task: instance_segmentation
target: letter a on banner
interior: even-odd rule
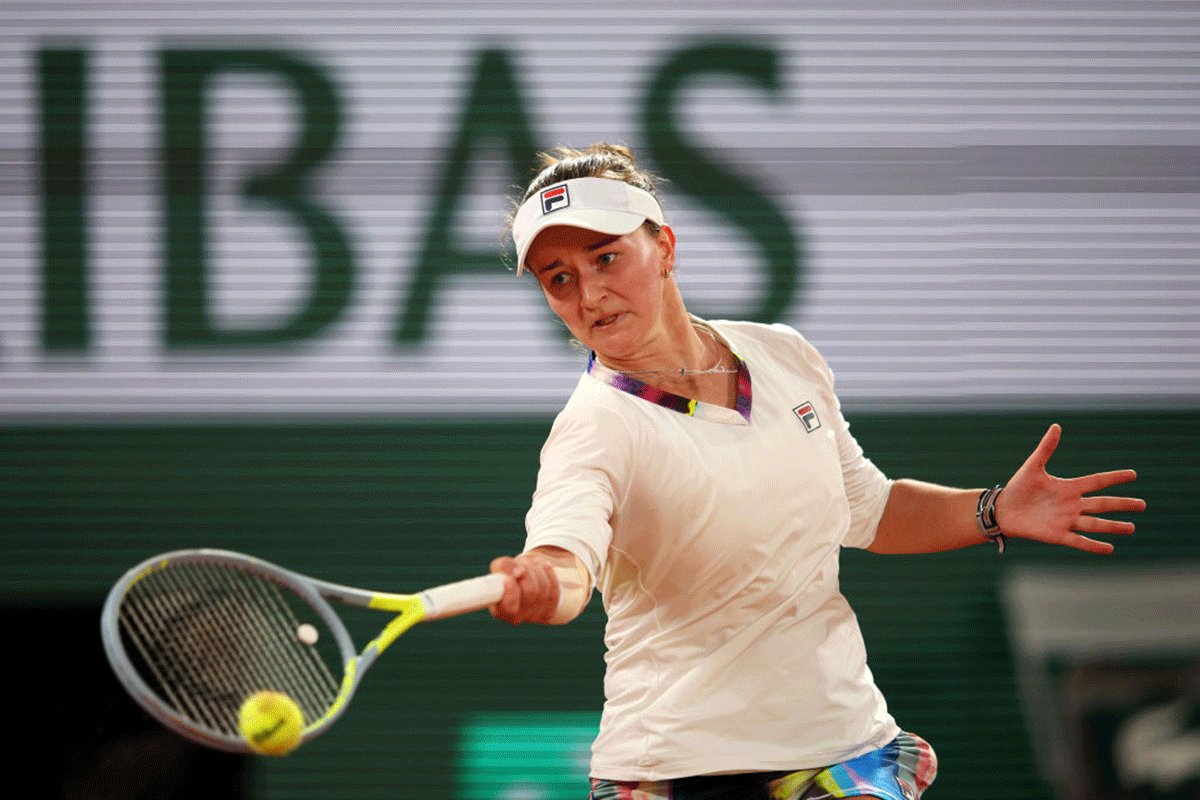
[[[481,53],[471,84],[462,105],[462,114],[454,142],[449,151],[438,190],[436,203],[403,310],[393,337],[398,344],[414,344],[423,341],[436,292],[449,277],[466,273],[497,274],[501,265],[495,249],[472,252],[460,249],[455,231],[457,214],[467,188],[468,169],[473,152],[484,145],[498,146],[511,169],[509,184],[522,183],[538,151],[508,54],[504,51],[489,49]]]

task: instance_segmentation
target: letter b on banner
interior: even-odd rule
[[[271,345],[311,339],[342,315],[351,295],[354,271],[349,241],[335,219],[309,194],[308,176],[333,150],[340,122],[337,94],[323,71],[294,55],[274,50],[167,50],[162,53],[162,114],[165,211],[165,338],[167,346]],[[308,296],[289,319],[277,327],[233,330],[218,327],[210,310],[206,204],[208,198],[207,103],[209,86],[217,75],[231,72],[267,73],[283,79],[294,90],[300,106],[301,127],[297,141],[287,159],[245,182],[240,192],[247,204],[283,212],[307,237],[312,251],[313,278]]]

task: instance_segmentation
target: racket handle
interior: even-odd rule
[[[494,573],[428,589],[420,593],[420,598],[425,611],[424,620],[434,620],[480,610],[494,604],[500,600],[504,591],[505,579],[503,575]]]

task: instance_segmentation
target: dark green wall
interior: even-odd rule
[[[95,612],[108,586],[129,566],[155,552],[192,545],[236,548],[337,582],[404,591],[486,570],[489,558],[521,548],[525,512],[548,419],[378,423],[13,426],[0,430],[0,520],[5,538],[2,592],[10,615],[38,610],[39,643],[64,659],[37,667],[34,686],[71,687],[51,694],[55,718],[70,717],[70,694],[108,685],[95,638],[47,636],[45,620]],[[1106,559],[1019,542],[1000,558],[990,546],[931,556],[885,557],[851,551],[843,559],[843,586],[858,610],[876,676],[901,724],[931,739],[941,758],[941,774],[933,798],[1050,797],[1036,778],[1017,696],[996,588],[1006,569],[1028,563],[1110,566],[1170,562],[1200,563],[1200,540],[1193,523],[1200,413],[1190,412],[943,415],[851,415],[854,431],[869,454],[888,474],[974,487],[1002,481],[1019,465],[1052,421],[1066,428],[1051,471],[1062,476],[1129,466],[1141,473],[1135,491],[1150,502],[1136,535]],[[452,782],[454,727],[473,711],[588,710],[601,706],[602,616],[595,601],[583,618],[564,628],[507,628],[484,614],[413,629],[381,660],[339,726],[287,759],[254,762],[250,767],[253,797],[329,797],[445,797]],[[104,705],[65,752],[83,759],[110,735]],[[352,628],[369,632],[376,616],[366,613]]]

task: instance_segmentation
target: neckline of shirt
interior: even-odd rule
[[[708,323],[693,316],[693,323],[707,331],[729,348],[737,363],[736,385],[737,389],[736,408],[732,409],[686,397],[652,386],[632,376],[608,368],[599,361],[594,351],[590,353],[587,366],[587,374],[616,389],[681,414],[722,422],[733,421],[749,424],[752,406],[752,384],[748,365],[724,335]],[[730,414],[735,414],[741,419],[729,420]]]

